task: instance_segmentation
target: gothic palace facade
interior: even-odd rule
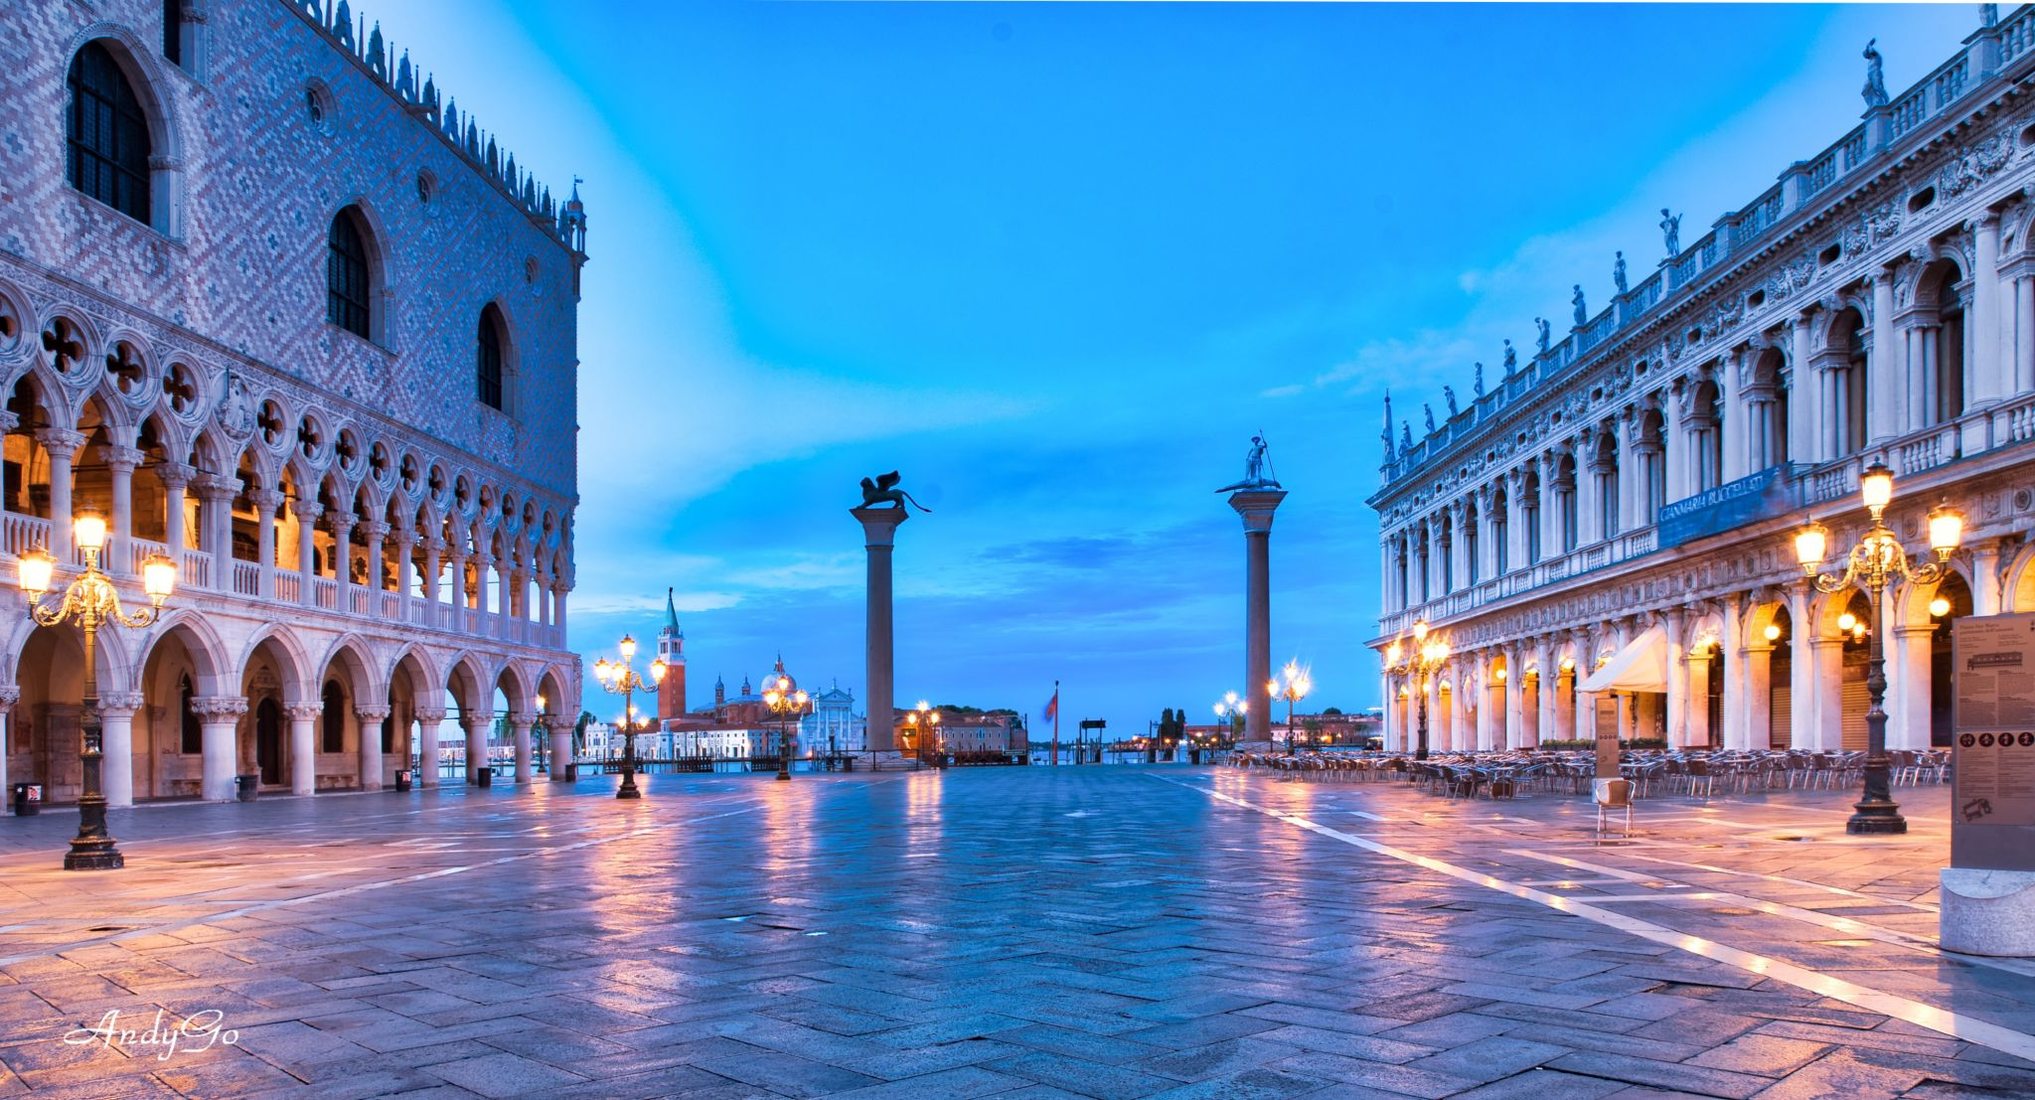
[[[1683,249],[1663,211],[1668,258],[1593,317],[1577,302],[1575,328],[1535,353],[1418,441],[1388,413],[1382,486],[1371,498],[1383,531],[1381,653],[1424,618],[1452,645],[1447,663],[1427,684],[1431,747],[1489,749],[1595,736],[1600,725],[1682,746],[1864,748],[1867,599],[1854,590],[1828,597],[1805,588],[1790,536],[1812,516],[1832,528],[1831,557],[1840,558],[1866,526],[1858,476],[1877,459],[1896,474],[1890,525],[1926,557],[1925,513],[1945,501],[1966,515],[1964,546],[1940,584],[1893,589],[1887,604],[1889,746],[1947,744],[1949,619],[2035,608],[2035,352],[2035,49],[2029,8],[1998,21],[1987,4],[1979,27],[1956,55],[1901,95],[1879,95],[1875,62],[1863,124],[1784,171],[1776,185]],[[1389,746],[1412,745],[1417,711],[1412,677],[1386,673]]]
[[[443,722],[476,761],[498,715],[515,744],[516,778],[527,781],[539,711],[576,716],[580,674],[564,643],[576,488],[576,312],[586,219],[576,199],[560,204],[342,0],[9,0],[0,22],[0,370],[6,389],[0,564],[11,587],[16,556],[40,546],[57,555],[59,586],[83,563],[70,535],[73,515],[96,511],[110,521],[106,566],[130,606],[142,603],[136,564],[160,551],[179,565],[178,589],[153,628],[102,628],[98,664],[110,804],[171,797],[230,798],[236,774],[294,793],[382,787],[416,754],[435,762]],[[1,781],[37,782],[57,802],[78,794],[82,646],[73,626],[35,627],[19,595],[0,603],[0,700],[8,714]],[[554,724],[553,757],[570,756],[568,719]]]

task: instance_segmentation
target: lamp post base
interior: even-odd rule
[[[1847,821],[1847,833],[1854,835],[1896,835],[1908,832],[1906,820],[1899,812],[1896,804],[1889,802],[1873,802],[1861,801],[1855,805],[1855,813]]]
[[[124,855],[116,848],[114,840],[110,837],[74,838],[64,860],[65,870],[101,870],[120,869],[124,867]]]
[[[790,775],[783,771],[779,771],[774,778],[778,781],[789,781]]]
[[[633,771],[625,771],[616,795],[617,799],[640,799],[642,795],[635,782],[635,775]]]

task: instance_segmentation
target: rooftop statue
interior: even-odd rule
[[[1667,256],[1671,259],[1677,256],[1680,251],[1679,237],[1680,215],[1671,214],[1668,208],[1661,208],[1662,220],[1659,224],[1664,234],[1664,243]]]
[[[1587,323],[1587,312],[1584,293],[1579,284],[1575,284],[1573,288],[1572,303],[1575,328],[1581,328]]]
[[[1384,460],[1389,463],[1393,458],[1394,447],[1392,434],[1390,430],[1392,416],[1391,401],[1388,388],[1384,397],[1384,422],[1381,435],[1384,453]]]
[[[1452,421],[1459,413],[1459,407],[1457,398],[1452,386],[1445,384],[1444,389],[1445,400],[1449,411],[1449,417]]]
[[[1868,61],[1866,82],[1862,90],[1862,95],[1868,108],[1876,108],[1886,105],[1889,99],[1884,82],[1881,56],[1876,49],[1876,38],[1870,40],[1862,55]]]
[[[1247,453],[1245,474],[1243,480],[1221,488],[1216,492],[1227,492],[1258,489],[1281,489],[1280,484],[1272,474],[1269,466],[1268,447],[1262,432],[1252,438],[1251,447]]]
[[[1413,445],[1410,429],[1410,424],[1407,420],[1402,420],[1402,431],[1400,449],[1402,454],[1411,450]]]
[[[1434,434],[1436,430],[1436,424],[1431,405],[1431,403],[1423,403],[1426,433],[1430,435]]]
[[[1504,348],[1503,365],[1505,377],[1509,379],[1517,372],[1517,365],[1516,350],[1509,339],[1504,339]]]
[[[1474,364],[1473,390],[1476,396],[1481,397],[1485,391],[1484,374],[1484,365],[1479,361]]]
[[[1551,323],[1544,318],[1536,317],[1535,321],[1538,331],[1538,349],[1541,354],[1545,354],[1550,350],[1551,336]]]
[[[865,477],[861,480],[862,500],[860,507],[869,508],[886,503],[898,509],[908,511],[907,502],[923,512],[930,513],[930,509],[921,504],[906,491],[897,486],[902,477],[897,470],[872,478]]]
[[[1618,294],[1622,296],[1628,293],[1629,289],[1628,284],[1627,265],[1621,250],[1616,253],[1616,259],[1613,274],[1615,286]]]

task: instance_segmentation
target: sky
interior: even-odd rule
[[[1619,249],[1639,282],[1662,255],[1658,209],[1676,209],[1690,241],[1857,124],[1866,39],[1878,36],[1890,90],[1899,91],[1948,58],[1977,23],[1976,6],[704,3],[454,0],[362,6],[554,192],[581,175],[590,224],[580,317],[580,503],[569,643],[590,665],[628,631],[649,648],[671,587],[685,630],[691,704],[784,662],[805,687],[838,683],[863,698],[863,558],[858,479],[894,469],[927,507],[897,534],[896,698],[1039,712],[1060,680],[1063,720],[1106,718],[1112,731],[1140,732],[1168,706],[1203,721],[1224,691],[1243,690],[1244,548],[1240,522],[1215,489],[1239,479],[1252,434],[1262,431],[1286,490],[1272,536],[1272,656],[1311,665],[1316,692],[1301,708],[1377,706],[1379,557],[1375,514],[1384,392],[1415,425],[1446,382],[1467,394],[1474,360],[1496,371],[1505,338],[1531,348],[1534,317],[1568,318],[1572,283],[1601,309]],[[588,707],[619,712],[589,680]]]

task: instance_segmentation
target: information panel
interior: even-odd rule
[[[1952,866],[2035,871],[2035,613],[1961,618],[1953,623],[1953,737]]]

